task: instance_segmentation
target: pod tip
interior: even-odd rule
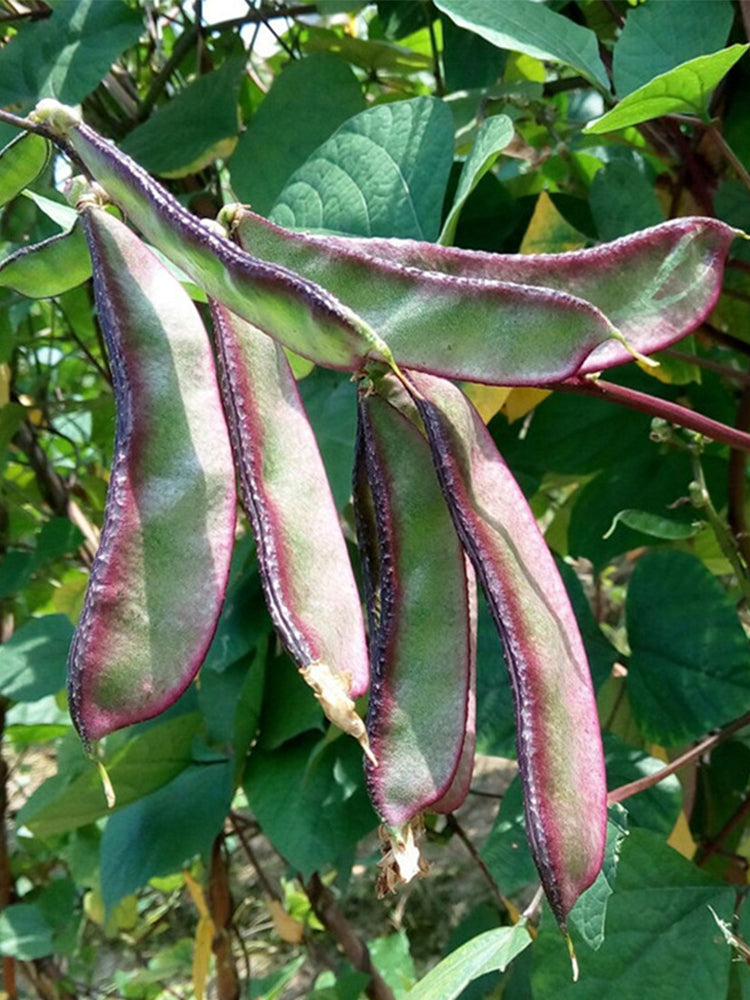
[[[574,947],[570,936],[568,932],[564,931],[565,938],[569,953],[571,964],[573,982],[577,982],[579,977],[579,967]]]
[[[106,769],[101,761],[97,761],[96,765],[103,788],[108,808],[113,809],[116,803],[116,797],[113,785]]]

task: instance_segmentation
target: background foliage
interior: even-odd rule
[[[0,566],[2,757],[0,764],[0,948],[5,996],[162,998],[177,997],[450,998],[742,1000],[750,995],[748,882],[750,790],[750,648],[747,641],[750,550],[744,455],[598,399],[528,390],[469,388],[559,555],[589,652],[605,738],[610,788],[643,778],[643,790],[612,807],[605,874],[577,905],[572,920],[582,982],[572,985],[566,949],[549,914],[543,911],[533,947],[517,916],[536,891],[513,764],[513,726],[508,687],[492,626],[482,610],[479,641],[479,752],[474,794],[457,816],[428,820],[427,854],[436,869],[399,899],[375,901],[376,821],[364,791],[359,747],[326,731],[321,711],[278,646],[263,604],[251,539],[241,523],[226,608],[199,680],[164,717],[107,738],[105,761],[118,795],[113,813],[69,723],[63,695],[66,652],[81,603],[103,510],[115,420],[111,387],[88,284],[51,300],[33,301],[0,287]],[[156,174],[198,215],[213,217],[224,201],[241,200],[282,225],[424,239],[505,253],[558,252],[615,238],[678,215],[709,214],[750,231],[750,79],[748,6],[731,0],[548,0],[393,0],[262,5],[82,0],[0,3],[0,104],[23,115],[43,95],[82,105],[87,120]],[[655,373],[630,365],[611,373],[614,380],[750,430],[750,252],[735,243],[720,300],[695,335],[663,355]],[[355,411],[353,385],[344,377],[299,363],[300,385],[343,517],[348,522]],[[2,255],[59,231],[71,218],[52,182],[66,171],[58,160],[36,184],[6,205],[0,220]],[[677,775],[649,785],[648,776],[701,740]],[[0,125],[0,146],[16,133]]]

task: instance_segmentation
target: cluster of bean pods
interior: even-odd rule
[[[70,656],[69,687],[72,716],[85,742],[161,711],[187,687],[205,656],[221,609],[235,527],[235,473],[254,534],[266,600],[277,632],[332,721],[363,743],[368,789],[386,830],[380,887],[384,891],[421,870],[414,839],[423,810],[453,812],[468,793],[474,757],[477,580],[482,587],[502,642],[514,697],[519,762],[530,845],[550,904],[563,929],[571,907],[601,869],[606,829],[606,787],[597,712],[583,644],[560,576],[528,505],[470,401],[449,379],[538,386],[599,370],[660,349],[693,329],[711,309],[720,288],[723,262],[735,230],[711,219],[681,219],[592,251],[527,258],[460,251],[412,241],[347,239],[289,233],[234,205],[223,211],[218,228],[200,223],[135,163],[54,101],[44,101],[33,114],[60,146],[73,154],[143,236],[209,294],[219,377],[202,320],[179,283],[135,233],[109,211],[95,191],[79,199],[74,251],[85,241],[113,376],[117,410],[115,453],[101,541]],[[283,347],[359,378],[358,423],[353,491],[369,636],[335,506]],[[0,263],[0,285],[56,295],[66,279],[48,268],[59,246],[48,241]],[[364,724],[353,705],[371,681],[369,711]],[[85,262],[69,281],[87,275]]]

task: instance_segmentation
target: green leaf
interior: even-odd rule
[[[533,1000],[641,1000],[650,996],[662,1000],[704,1000],[726,996],[730,959],[728,949],[709,945],[717,931],[709,907],[713,907],[721,919],[730,920],[734,902],[734,888],[716,882],[665,844],[659,834],[633,829],[623,844],[615,890],[609,901],[605,940],[597,952],[581,947],[576,948],[580,965],[580,980],[573,983],[567,951],[552,920],[545,918],[534,948]],[[579,939],[574,927],[570,932],[576,946]]]
[[[662,541],[622,523],[611,535],[606,534],[616,515],[627,505],[626,509],[638,509],[654,515],[691,525],[695,520],[695,509],[683,502],[693,475],[688,455],[681,452],[669,452],[663,455],[647,449],[639,456],[625,457],[606,466],[599,475],[580,489],[574,499],[568,530],[569,554],[575,557],[584,556],[600,568],[617,555],[642,545],[653,545]],[[720,507],[725,491],[726,463],[718,457],[706,456],[704,467],[713,499]]]
[[[628,834],[628,815],[625,809],[618,804],[609,809],[605,853],[602,868],[593,884],[578,899],[568,917],[570,925],[576,929],[586,943],[595,950],[602,946],[605,936],[605,921],[609,901],[615,889],[618,868],[623,841]]]
[[[450,17],[442,20],[443,46],[443,62],[446,88],[448,93],[488,87],[496,83],[503,72],[508,55],[475,33],[461,29]]]
[[[78,219],[78,214],[76,210],[62,201],[51,198],[30,190],[23,191],[25,197],[29,199],[49,218],[63,230],[68,230],[72,228]]]
[[[675,825],[682,807],[683,800],[682,787],[678,778],[670,774],[654,785],[627,799],[627,812],[630,826],[644,827],[668,837]],[[604,744],[608,789],[612,791],[633,781],[655,774],[664,769],[664,762],[623,742],[611,733],[604,733]]]
[[[576,69],[596,86],[608,91],[609,85],[607,75],[598,53],[598,43],[595,33],[579,25],[539,3],[533,3],[528,0],[505,0],[501,3],[488,3],[483,0],[436,0],[436,6],[460,26],[476,33],[500,48],[525,53],[539,59],[563,63]]]
[[[217,158],[231,155],[240,126],[237,107],[241,79],[245,69],[244,60],[230,58],[216,71],[200,76],[159,109],[154,115],[131,132],[121,144],[122,150],[135,159],[150,172],[164,177],[179,177],[189,173],[197,173]]]
[[[734,18],[734,12],[730,0],[714,0],[710,3],[692,3],[688,6],[668,0],[650,0],[629,10],[624,27],[615,45],[613,53],[613,74],[616,94],[622,97],[648,83],[652,78],[699,56],[715,52],[724,46]]]
[[[624,128],[670,113],[692,114],[702,118],[706,118],[710,97],[716,86],[748,49],[750,45],[735,44],[715,54],[700,56],[658,76],[623,99],[611,110],[585,127],[584,133],[600,134]]]
[[[337,508],[341,511],[349,500],[351,493],[351,473],[354,455],[354,442],[356,427],[356,390],[350,379],[328,369],[317,368],[297,385],[309,420],[315,434]]]
[[[49,155],[49,142],[41,136],[33,133],[22,133],[0,151],[0,205],[4,205],[15,197],[39,175],[46,165]]]
[[[705,526],[703,521],[680,522],[645,511],[633,509],[624,509],[616,514],[609,529],[603,537],[608,538],[615,530],[619,523],[638,532],[664,540],[677,540],[691,538],[700,532]]]
[[[334,864],[342,858],[351,859],[357,841],[376,826],[377,819],[368,801],[362,774],[361,750],[353,740],[341,737],[327,744],[317,735],[308,735],[269,753],[256,749],[250,757],[246,768],[244,786],[249,805],[267,836],[293,869],[298,870],[307,878],[312,871]]]
[[[496,883],[500,886],[505,894],[512,896],[529,885],[538,883],[539,877],[528,844],[524,815],[522,790],[520,780],[516,777],[511,783],[503,796],[499,810],[491,831],[481,851],[481,856]]]
[[[138,40],[143,27],[141,13],[121,0],[103,3],[96,0],[76,0],[54,5],[50,17],[21,25],[16,36],[0,50],[0,106],[15,104],[23,106],[35,102],[41,97],[54,97],[64,103],[75,105],[98,86],[120,53]]]
[[[74,220],[73,226],[67,232],[56,234],[36,244],[22,247],[0,262],[0,284],[30,298],[47,298],[60,295],[82,284],[91,276],[91,262],[85,238],[81,228]],[[43,199],[50,205],[63,208],[48,199]]]
[[[597,172],[591,184],[589,196],[591,211],[601,240],[609,241],[663,222],[664,214],[655,191],[653,182],[636,163],[623,159],[610,162]]]
[[[452,245],[461,211],[467,199],[481,179],[492,167],[498,155],[513,138],[514,132],[512,121],[505,114],[485,119],[477,133],[471,150],[463,165],[453,203],[439,238],[439,242],[444,245]]]
[[[340,57],[323,53],[316,53],[303,59],[293,60],[276,79],[240,138],[229,165],[233,191],[240,200],[251,205],[260,214],[268,214],[287,180],[321,144],[325,142],[344,122],[364,109],[365,103],[360,84],[349,66]],[[315,95],[314,100],[300,101],[300,94]]]
[[[663,745],[674,746],[693,739],[741,715],[750,709],[750,646],[731,602],[719,582],[693,556],[677,551],[654,551],[638,561],[630,583],[626,605],[628,640],[632,652],[628,667],[627,690],[634,714],[645,736]]]
[[[164,785],[182,771],[190,761],[192,741],[202,722],[201,714],[190,713],[156,724],[129,739],[105,764],[116,795],[116,808],[121,808]],[[19,823],[29,826],[36,836],[45,837],[83,826],[107,814],[108,808],[98,772],[93,765],[87,765],[82,773],[74,772],[72,777],[63,772],[45,782],[27,801],[19,812]]]
[[[11,638],[0,646],[0,693],[6,698],[16,701],[35,701],[45,696],[60,691],[65,685],[66,661],[68,650],[73,633],[73,626],[65,615],[48,615],[43,617],[32,619],[16,631]]]
[[[315,729],[320,730],[323,726],[324,718],[321,706],[287,654],[283,652],[274,656],[272,652],[267,659],[260,723],[259,746],[265,750],[273,750],[302,733]]]
[[[231,803],[232,793],[232,761],[208,764],[191,764],[169,783],[109,817],[101,842],[101,880],[103,900],[108,911],[124,897],[145,885],[151,877],[172,874],[196,855],[206,855],[222,827]]]
[[[25,417],[25,409],[21,404],[10,402],[0,408],[0,470],[4,467],[9,446],[15,434]],[[0,569],[0,579],[5,575]],[[0,584],[0,594],[2,594],[2,584]]]
[[[26,903],[18,903],[7,906],[0,914],[0,955],[7,956],[26,961],[31,961],[52,954],[54,949],[53,940],[53,929],[43,915],[38,906]]]
[[[405,930],[402,929],[396,933],[373,939],[369,945],[370,955],[374,966],[394,993],[395,1000],[402,1000],[416,981],[416,974],[412,957],[410,953],[410,942]]]
[[[484,932],[462,946],[445,958],[407,993],[408,1000],[454,1000],[469,983],[480,976],[493,971],[504,971],[517,955],[531,943],[531,939],[523,921],[511,927],[503,927]]]
[[[349,120],[292,175],[279,196],[270,217],[277,224],[290,228],[324,229],[350,235],[399,237],[435,240],[438,234],[445,187],[452,160],[453,134],[452,116],[444,102],[431,97],[417,98],[371,108]]]

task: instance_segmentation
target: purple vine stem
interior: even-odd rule
[[[750,434],[724,424],[678,404],[635,390],[599,379],[575,377],[556,384],[552,387],[557,390],[578,393],[612,401],[694,431],[712,440],[726,444],[735,449],[750,452]]]

